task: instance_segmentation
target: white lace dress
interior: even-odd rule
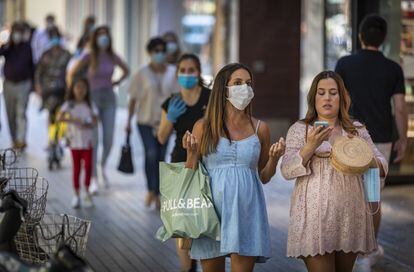
[[[286,152],[283,157],[281,167],[282,175],[287,179],[296,179],[295,187],[291,197],[291,203],[287,250],[287,256],[301,258],[339,251],[359,253],[368,253],[376,249],[377,245],[375,239],[372,218],[369,214],[368,206],[365,201],[362,179],[362,175],[345,175],[337,171],[331,166],[329,158],[324,158],[317,154],[325,154],[331,150],[331,144],[327,141],[323,142],[305,168],[302,164],[302,159],[299,152],[305,142],[305,133],[306,125],[299,121],[290,127],[286,140]],[[388,167],[387,161],[376,148],[371,139],[368,132],[365,128],[358,129],[359,136],[366,140],[372,147],[375,155],[387,173]],[[346,135],[344,129],[341,134]],[[359,122],[354,125],[361,125]]]

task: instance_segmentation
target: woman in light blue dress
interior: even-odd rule
[[[214,204],[221,221],[221,240],[217,241],[204,237],[193,240],[190,254],[193,259],[200,259],[204,272],[213,272],[225,271],[225,257],[231,257],[231,271],[252,271],[256,262],[265,262],[270,256],[271,252],[269,228],[265,200],[261,184],[267,183],[275,173],[278,160],[284,152],[285,144],[282,138],[270,147],[270,132],[267,124],[252,117],[251,101],[254,96],[252,85],[252,75],[249,69],[241,64],[235,63],[223,67],[216,76],[205,117],[195,124],[192,133],[187,132],[183,138],[183,145],[187,152],[186,168],[196,168],[200,158],[206,167],[211,178],[211,187]]]

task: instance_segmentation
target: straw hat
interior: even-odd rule
[[[368,143],[363,139],[354,135],[353,139],[346,136],[339,136],[335,141],[332,147],[331,162],[332,166],[337,170],[345,174],[356,175],[360,175],[364,173],[369,167],[372,160],[374,156],[372,149]]]

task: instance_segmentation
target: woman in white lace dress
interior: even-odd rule
[[[368,132],[360,123],[352,121],[348,114],[350,99],[339,75],[331,71],[324,71],[317,75],[313,81],[308,96],[308,111],[305,119],[292,125],[288,132],[286,143],[286,153],[282,161],[281,169],[283,176],[287,179],[296,179],[295,187],[291,199],[291,204],[287,251],[288,256],[303,259],[309,271],[316,271],[320,272],[329,271],[351,271],[358,253],[368,253],[376,249],[377,245],[374,235],[373,223],[365,200],[362,179],[362,175],[345,175],[332,167],[329,158],[333,141],[337,136],[344,135],[351,137],[356,135],[366,140],[371,146],[375,155],[374,165],[380,168],[381,175],[385,176],[388,169],[387,162],[372,142]],[[315,121],[326,121],[330,124],[326,129],[321,126],[313,126]]]

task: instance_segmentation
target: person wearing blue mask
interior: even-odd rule
[[[70,52],[61,46],[61,35],[57,27],[53,26],[48,30],[49,40],[49,49],[44,52],[40,58],[37,64],[34,77],[35,81],[35,88],[36,92],[42,99],[42,108],[49,110],[49,125],[53,125],[55,122],[55,116],[58,109],[63,103],[66,89],[65,77],[66,73],[66,68],[71,56]],[[49,139],[49,148],[52,144],[52,139]]]
[[[166,145],[160,144],[157,139],[157,131],[160,124],[161,114],[161,105],[172,93],[178,92],[179,88],[177,84],[175,75],[176,67],[165,62],[166,43],[161,37],[153,37],[147,44],[147,51],[150,58],[150,62],[138,71],[132,80],[129,91],[130,95],[129,106],[129,114],[126,129],[129,134],[131,131],[131,121],[135,112],[139,131],[141,136],[145,153],[145,170],[148,192],[144,203],[148,207],[155,202],[157,208],[160,208],[159,195],[159,170],[158,165],[159,161],[164,159]]]
[[[127,65],[114,51],[112,47],[112,41],[109,27],[104,25],[98,27],[94,30],[89,43],[90,48],[89,52],[84,52],[78,62],[74,64],[70,71],[68,76],[69,86],[78,75],[85,71],[91,90],[91,98],[98,110],[98,114],[101,127],[101,132],[98,125],[95,128],[95,141],[93,149],[93,170],[91,184],[89,188],[91,194],[96,194],[98,191],[98,172],[97,170],[99,137],[102,137],[102,143],[103,147],[100,161],[102,177],[105,187],[109,189],[109,180],[106,174],[106,163],[112,147],[114,131],[117,101],[114,87],[117,86],[129,76],[129,69]],[[121,77],[115,80],[113,78],[114,71],[117,66],[122,70]]]
[[[204,116],[210,96],[211,91],[201,76],[201,65],[198,56],[191,54],[184,54],[178,59],[176,72],[178,84],[180,85],[180,93],[173,95],[164,102],[162,106],[162,113],[160,126],[157,134],[158,140],[161,144],[165,144],[173,130],[177,133],[174,147],[171,158],[171,162],[185,162],[187,158],[187,153],[181,143],[186,131],[191,131],[195,123]],[[181,271],[196,271],[196,262],[191,260],[189,256],[189,251],[184,249],[179,248],[177,238],[177,252],[180,259],[181,267]]]
[[[171,64],[176,64],[181,55],[181,52],[179,44],[179,40],[176,34],[177,33],[171,32],[173,31],[169,31],[165,33],[164,32],[163,39],[165,40],[166,44],[166,61]]]
[[[50,31],[53,30],[56,26],[56,19],[54,15],[52,14],[48,14],[45,19],[45,27],[43,28],[39,28],[35,30],[34,31],[30,40],[31,45],[32,49],[33,62],[36,64],[38,63],[41,57],[45,51],[47,51],[50,47]]]

